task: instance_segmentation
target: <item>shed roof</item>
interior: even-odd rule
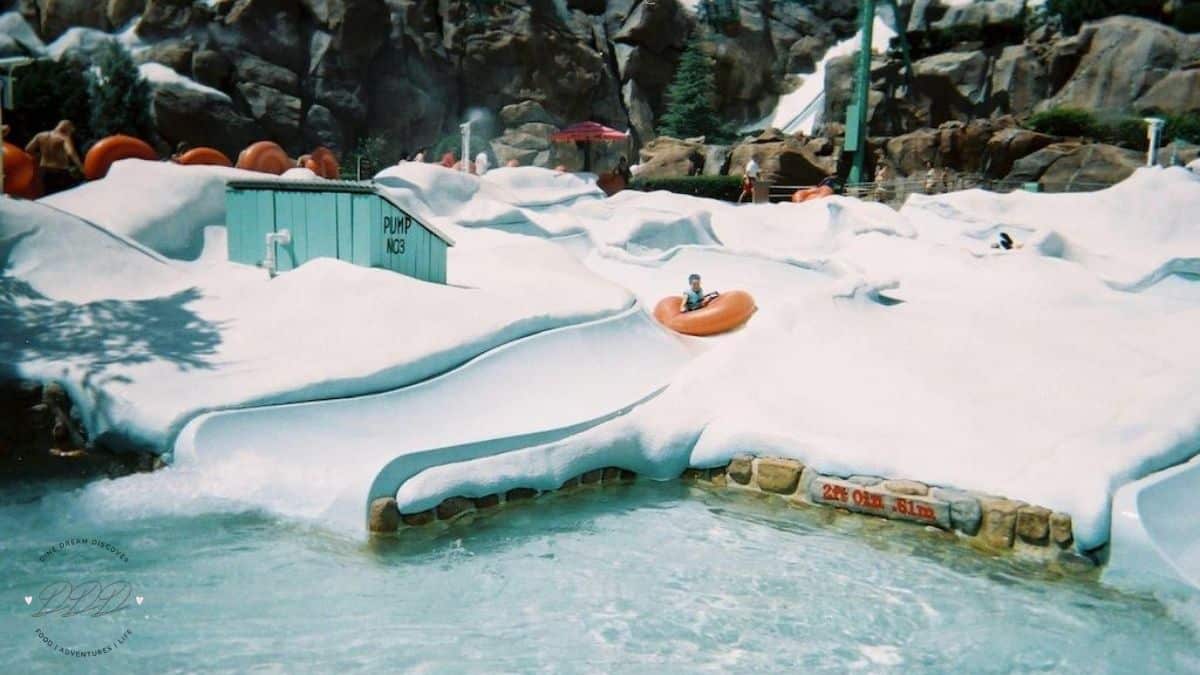
[[[226,187],[231,189],[290,191],[346,193],[363,194],[373,194],[383,199],[415,220],[424,228],[435,235],[449,246],[455,246],[455,240],[435,226],[411,214],[408,209],[372,181],[320,180],[301,180],[277,178],[258,178],[251,179],[229,181]]]

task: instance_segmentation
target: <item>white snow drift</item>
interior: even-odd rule
[[[1182,169],[1144,170],[1109,191],[1072,195],[962,193],[914,199],[899,212],[849,199],[741,207],[663,193],[627,193],[603,200],[591,180],[534,169],[499,169],[477,178],[430,166],[405,164],[378,176],[395,198],[453,232],[449,287],[427,284],[383,271],[318,260],[268,282],[264,273],[208,257],[185,263],[158,254],[194,258],[195,238],[212,219],[193,215],[212,200],[187,176],[165,167],[136,219],[96,203],[131,190],[133,166],[58,200],[116,235],[42,206],[4,201],[0,209],[10,299],[4,315],[36,327],[32,343],[0,340],[2,361],[32,376],[65,378],[85,404],[90,429],[162,448],[198,412],[291,401],[313,401],[403,387],[449,370],[438,397],[512,401],[512,417],[498,418],[446,404],[430,412],[419,435],[354,427],[356,400],[310,403],[278,434],[278,407],[208,415],[206,424],[237,416],[232,435],[188,435],[188,471],[204,473],[206,456],[257,466],[283,465],[302,478],[309,457],[323,479],[286,481],[288,500],[316,506],[349,489],[366,501],[358,458],[400,457],[444,444],[473,444],[474,454],[447,454],[395,487],[402,510],[420,510],[449,495],[481,495],[518,486],[550,488],[587,469],[615,465],[667,479],[685,467],[721,464],[738,452],[799,457],[825,473],[903,476],[1022,499],[1072,513],[1079,548],[1090,549],[1107,540],[1109,499],[1117,486],[1194,455],[1200,447],[1200,296],[1200,178]],[[674,339],[686,349],[685,365],[646,371],[647,328],[596,333],[585,349],[514,349],[531,372],[560,374],[555,386],[520,378],[522,361],[506,362],[504,377],[460,364],[524,336],[559,327],[568,335],[584,326],[681,291],[690,272],[700,272],[711,290],[744,288],[756,296],[760,309],[744,329],[715,339]],[[581,418],[581,402],[627,407],[648,389],[662,392],[628,412],[581,427],[576,434],[520,447],[488,439],[573,425]],[[632,384],[601,404],[588,361],[617,358],[605,371]],[[276,509],[260,485],[222,496]],[[988,246],[1004,230],[1024,245],[1007,253]],[[334,438],[343,462],[318,461]],[[325,506],[285,510],[307,516],[325,512]]]

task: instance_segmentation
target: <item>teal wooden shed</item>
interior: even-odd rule
[[[254,179],[229,182],[226,193],[228,254],[231,261],[270,268],[272,272],[291,270],[313,258],[330,257],[365,266],[387,269],[430,282],[446,283],[447,248],[454,245],[453,240],[435,227],[408,212],[392,197],[372,183],[320,180]]]

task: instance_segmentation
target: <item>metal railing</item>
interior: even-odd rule
[[[1111,187],[1114,183],[1081,181],[1054,181],[1032,182],[987,178],[979,174],[958,174],[931,180],[924,177],[910,177],[878,182],[865,182],[846,186],[842,194],[868,201],[882,202],[898,209],[911,194],[940,194],[969,189],[980,189],[1001,193],[1023,190],[1051,193],[1078,192],[1091,192]],[[796,190],[816,187],[811,185],[785,185],[771,184],[769,194],[770,201],[788,201]]]

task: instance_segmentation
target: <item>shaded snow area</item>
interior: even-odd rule
[[[478,178],[427,165],[401,164],[377,176],[394,200],[452,235],[446,287],[331,260],[317,260],[269,281],[262,270],[226,263],[215,193],[235,171],[120,162],[108,178],[43,203],[0,201],[4,296],[0,303],[0,364],[30,376],[63,378],[82,403],[91,433],[176,452],[171,470],[95,487],[96,497],[132,509],[187,508],[187,501],[149,507],[135,495],[148,484],[176,484],[200,505],[216,498],[235,508],[266,508],[359,530],[368,499],[394,493],[403,512],[426,508],[451,495],[480,496],[514,487],[554,488],[586,470],[615,465],[667,480],[686,467],[720,465],[739,452],[797,457],[824,473],[904,477],[1007,496],[1071,513],[1078,547],[1091,550],[1108,539],[1109,500],[1116,487],[1196,454],[1200,441],[1200,178],[1183,169],[1145,169],[1102,193],[1058,195],[970,191],[910,199],[901,211],[840,197],[801,204],[734,205],[665,193],[626,192],[605,200],[590,178],[531,168],[500,168]],[[717,338],[682,338],[657,327],[647,312],[660,297],[681,292],[691,272],[701,273],[707,290],[749,290],[760,308],[744,328]],[[1023,245],[1007,252],[989,247],[1003,230]]]

